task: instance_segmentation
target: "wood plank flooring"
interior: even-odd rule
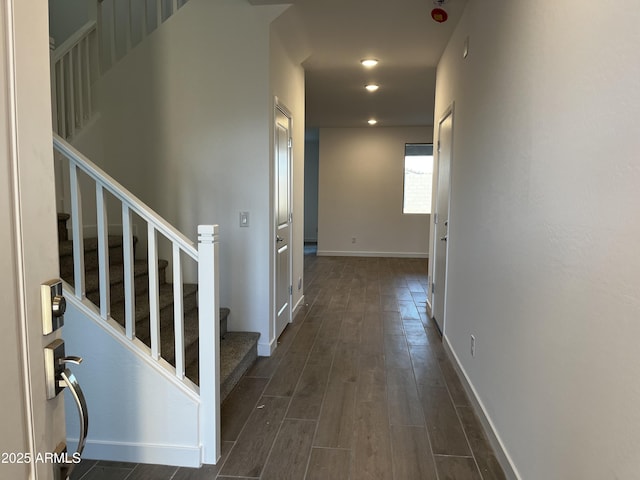
[[[474,414],[455,371],[445,355],[439,334],[426,314],[426,295],[427,261],[423,259],[323,257],[308,254],[305,258],[305,304],[283,333],[273,357],[258,359],[223,405],[223,458],[219,465],[193,469],[107,462],[83,461],[75,480],[117,479],[183,480],[244,479],[312,480],[364,479],[399,480],[500,480],[505,478]]]

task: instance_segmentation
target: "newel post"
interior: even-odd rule
[[[206,464],[216,464],[221,456],[220,378],[220,364],[219,360],[220,338],[219,314],[218,255],[219,244],[218,225],[198,225],[198,284],[199,318],[199,380],[201,405],[200,418],[200,435],[202,447],[202,462]]]

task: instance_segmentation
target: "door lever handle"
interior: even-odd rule
[[[85,446],[88,430],[88,411],[85,398],[76,378],[70,370],[64,369],[60,374],[60,383],[62,387],[68,387],[72,397],[76,405],[80,419],[80,429],[78,443],[76,451],[72,456],[73,460],[80,458]],[[68,478],[76,465],[73,461],[58,465],[60,478]]]
[[[83,361],[82,357],[76,356],[67,356],[69,357],[64,357],[59,359],[59,364],[62,365],[68,363],[72,363],[76,365],[80,365]]]
[[[277,243],[280,243],[284,241],[284,239],[279,236],[276,237]]]
[[[445,243],[448,239],[448,235],[446,235],[442,237],[441,236],[440,241],[445,241]]]

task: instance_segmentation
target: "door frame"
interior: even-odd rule
[[[436,159],[436,173],[434,177],[434,187],[433,191],[434,205],[434,211],[437,215],[438,209],[438,196],[440,169],[440,146],[442,124],[450,117],[451,119],[451,125],[449,161],[449,170],[447,204],[447,219],[448,223],[447,234],[448,237],[451,230],[451,200],[454,130],[454,117],[455,103],[451,103],[446,109],[438,121],[437,144],[435,151],[437,155]],[[440,327],[434,319],[434,323],[444,337],[445,334],[447,311],[448,275],[449,259],[450,252],[449,241],[447,238],[447,242],[445,254],[444,277],[443,285],[436,285],[436,288],[443,288],[442,303],[442,309],[443,313],[441,321],[442,327]],[[440,245],[437,233],[436,222],[440,219],[434,218],[432,231],[433,249],[431,255],[433,259],[431,277],[431,287],[436,279],[436,257],[438,249]],[[435,319],[434,315],[436,304],[435,293],[432,287],[431,317]]]
[[[278,194],[277,187],[277,172],[276,168],[277,156],[277,123],[278,111],[288,119],[289,145],[288,168],[289,170],[287,192],[289,207],[289,220],[288,237],[289,255],[288,284],[292,287],[293,269],[292,242],[293,214],[292,203],[293,155],[293,146],[291,142],[293,126],[293,116],[287,106],[276,96],[274,96],[274,102],[272,123],[273,129],[273,137],[272,158],[271,163],[273,170],[271,187],[272,191],[271,226],[273,230],[271,237],[270,243],[272,254],[272,263],[273,267],[271,276],[272,280],[272,316],[271,327],[273,334],[271,350],[272,352],[277,344],[277,323],[278,317],[277,306],[277,256],[276,243],[277,221],[276,208],[277,204],[276,199]],[[289,317],[287,323],[291,323],[293,319],[292,292],[290,288],[289,293]]]

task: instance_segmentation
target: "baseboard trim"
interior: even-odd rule
[[[450,344],[446,334],[443,338],[443,344],[445,351],[458,375],[475,412],[479,419],[485,434],[494,451],[495,455],[503,470],[507,479],[512,480],[520,480],[521,478],[497,431],[475,389],[469,379],[456,354]]]
[[[95,460],[102,460],[139,463],[171,465],[176,466],[197,468],[201,466],[201,448],[176,445],[161,445],[94,440],[87,440],[83,454],[83,458]],[[67,445],[77,445],[78,440],[74,438],[67,438]]]
[[[400,258],[429,258],[429,254],[422,252],[383,252],[361,251],[340,251],[318,250],[316,254],[318,256],[341,256],[364,257]]]
[[[267,344],[268,343],[259,342],[257,346],[258,352],[258,356],[264,356],[268,357],[272,354],[276,347],[277,343],[277,339],[273,339]]]
[[[292,319],[295,318],[295,317],[299,310],[304,305],[305,297],[303,294],[294,307],[293,311],[292,312]]]

